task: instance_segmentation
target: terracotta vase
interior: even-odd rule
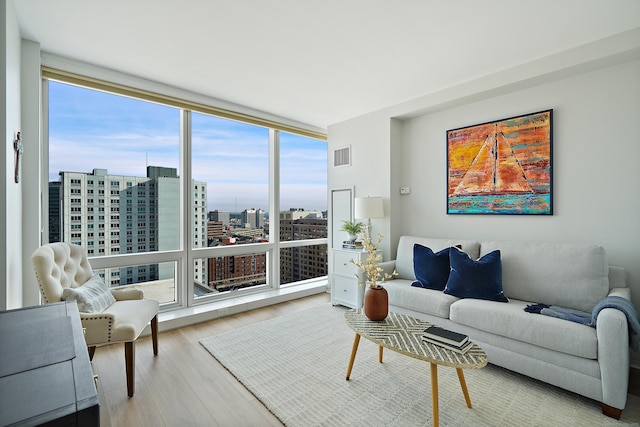
[[[385,288],[381,286],[375,288],[367,287],[364,297],[364,313],[369,320],[379,321],[384,320],[388,314],[388,294]]]

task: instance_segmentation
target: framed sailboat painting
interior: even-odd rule
[[[446,131],[447,133],[447,214],[474,214],[553,215],[552,169],[553,109],[543,111]]]

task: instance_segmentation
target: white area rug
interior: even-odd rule
[[[384,349],[384,363],[378,363],[378,347],[366,339],[361,339],[350,381],[344,380],[355,333],[343,321],[344,308],[327,305],[288,315],[204,339],[200,343],[273,413],[287,426],[432,426],[431,389],[428,363]],[[631,394],[620,422],[600,414],[600,403],[491,365],[480,370],[464,370],[473,408],[467,408],[454,368],[438,367],[439,384],[440,426],[640,426],[640,398]]]

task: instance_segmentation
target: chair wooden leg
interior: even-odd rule
[[[128,396],[131,397],[134,395],[135,381],[135,348],[134,341],[124,342],[125,350],[125,358],[126,370],[127,384]]]
[[[152,335],[153,351],[154,355],[158,355],[158,325],[157,314],[152,318],[151,323],[151,329]]]
[[[96,347],[97,346],[92,346],[88,347],[88,352],[90,360],[91,362],[93,358],[95,353]]]

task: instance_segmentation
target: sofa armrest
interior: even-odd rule
[[[622,311],[611,308],[605,308],[598,313],[596,328],[598,344],[598,361],[600,365],[602,386],[602,403],[622,410],[626,406],[629,378],[630,360],[629,335],[627,318]]]
[[[379,263],[379,267],[383,269],[383,274],[386,274],[391,275],[395,270],[395,260],[390,260],[392,261],[381,262]]]
[[[143,291],[136,289],[111,289],[112,294],[117,301],[130,300],[138,300],[143,299]]]
[[[382,273],[382,277],[385,277],[387,275],[391,275],[395,270],[395,259],[390,261],[382,262],[378,263],[378,267],[383,269]],[[366,278],[364,273],[359,268],[355,276],[358,280],[358,283],[362,285],[366,282]],[[394,279],[396,277],[392,277],[385,279],[386,281]]]

